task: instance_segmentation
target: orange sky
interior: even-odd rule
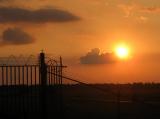
[[[86,77],[85,79],[90,78],[86,76],[85,72],[97,72],[96,68],[90,68],[93,70],[88,70],[84,65],[80,66],[74,65],[79,63],[79,58],[84,55],[92,49],[96,48],[100,48],[101,52],[112,52],[117,44],[123,42],[127,44],[130,48],[132,52],[133,59],[126,62],[129,63],[136,62],[136,66],[130,67],[134,73],[136,78],[132,79],[126,78],[127,82],[138,81],[157,81],[160,77],[159,72],[158,74],[157,69],[160,64],[157,60],[159,58],[160,48],[159,46],[160,42],[159,38],[160,24],[160,0],[92,0],[27,0],[27,1],[23,0],[0,0],[0,8],[7,8],[7,10],[15,10],[15,8],[20,8],[21,12],[24,10],[32,11],[50,9],[57,10],[61,10],[65,13],[62,15],[61,11],[56,14],[66,17],[65,14],[74,19],[70,18],[62,22],[51,20],[52,16],[43,17],[43,13],[40,12],[41,17],[37,17],[46,19],[40,22],[36,19],[33,23],[33,19],[29,20],[25,20],[21,18],[21,20],[13,21],[13,16],[9,15],[7,16],[8,22],[1,22],[1,19],[4,17],[2,13],[0,13],[0,29],[2,45],[0,45],[0,52],[1,56],[13,54],[34,54],[38,53],[43,48],[48,54],[52,54],[56,56],[62,55],[66,61],[67,65],[71,66],[74,72],[74,68],[83,75],[83,72]],[[115,72],[114,71],[118,71],[120,68],[116,70],[112,65],[106,68],[99,68],[99,70],[103,70],[102,73],[98,73],[95,77],[96,78],[92,77],[91,82],[94,80],[96,82],[117,82],[110,79],[116,79],[116,77],[113,77]],[[4,31],[10,28],[13,33],[14,30],[17,36],[20,31],[21,35],[25,35],[24,39],[28,38],[34,39],[34,42],[27,41],[27,43],[22,42],[17,45],[16,39],[11,43],[5,42],[4,44],[3,42]],[[111,68],[113,71],[109,73],[113,75],[106,75],[111,78],[105,81],[105,71],[107,71]],[[156,70],[150,73],[150,79],[146,79],[146,72],[151,70]],[[125,81],[122,76],[121,82],[125,82]],[[147,59],[146,63],[141,63]],[[84,70],[80,71],[82,66]],[[143,72],[141,76],[139,72]],[[36,12],[31,13],[36,15]],[[141,67],[139,70],[136,68]],[[17,17],[20,12],[17,13]],[[57,20],[63,20],[62,18]],[[137,76],[135,72],[135,71],[137,71]],[[128,77],[128,74],[124,75]],[[146,71],[146,66],[148,68]],[[125,66],[126,64],[121,65]],[[126,73],[122,72],[118,72],[121,73]]]

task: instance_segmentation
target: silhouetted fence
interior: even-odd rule
[[[22,118],[20,119],[27,118],[25,119],[34,118],[46,118],[50,117],[50,113],[53,114],[61,113],[61,104],[60,100],[61,96],[60,89],[62,82],[62,70],[64,67],[62,64],[62,59],[58,62],[50,59],[47,63],[44,53],[40,53],[39,59],[39,63],[34,65],[28,65],[30,64],[24,65],[13,65],[15,64],[9,65],[5,64],[0,66],[0,118]],[[58,74],[59,75],[54,75],[54,74]],[[48,73],[51,72],[53,73]],[[53,112],[50,111],[52,110]]]

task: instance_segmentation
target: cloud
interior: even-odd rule
[[[29,44],[34,42],[34,39],[28,34],[21,29],[19,28],[8,28],[8,29],[4,31],[2,35],[2,39],[0,43],[2,45],[12,44],[13,45],[18,45]]]
[[[55,22],[62,22],[75,21],[80,19],[80,18],[74,15],[67,11],[56,9],[52,9],[46,8],[35,10],[30,10],[21,8],[5,7],[0,7],[0,23],[10,23],[21,22],[38,23]]]
[[[147,7],[143,5],[133,4],[119,4],[118,7],[124,11],[125,15],[125,17],[129,17],[131,15],[135,13],[145,13],[149,14],[150,12],[150,14],[155,13],[160,13],[160,7]]]
[[[147,17],[148,14],[152,15],[153,14],[159,14],[160,12],[160,7],[149,7],[142,5],[137,4],[133,3],[135,4],[119,4],[118,7],[123,11],[125,15],[124,17],[128,18],[131,17],[135,19],[136,20],[141,23],[145,23],[149,21],[150,19],[151,18]]]
[[[115,63],[116,62],[116,58],[114,54],[112,53],[106,53],[100,54],[100,49],[99,48],[95,48],[93,49],[84,56],[83,55],[80,59],[81,64],[106,64]]]
[[[160,7],[143,7],[142,9],[141,7],[141,12],[148,13],[160,13]]]
[[[148,18],[144,16],[141,16],[138,18],[142,21],[146,22],[148,19]]]
[[[118,7],[124,11],[125,15],[125,17],[129,17],[132,13],[136,6],[135,5],[131,5],[119,4]]]

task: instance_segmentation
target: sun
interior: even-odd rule
[[[126,59],[129,55],[129,50],[126,46],[122,45],[121,45],[117,47],[115,52],[118,57],[122,59]]]

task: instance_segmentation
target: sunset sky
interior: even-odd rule
[[[66,74],[82,79],[82,81],[93,83],[122,82],[160,82],[160,75],[158,71],[160,71],[160,36],[160,0],[0,0],[0,56],[7,56],[11,54],[37,54],[43,49],[45,52],[54,56],[62,56],[65,63],[69,66],[66,72]],[[126,44],[130,51],[130,58],[125,61],[119,61],[115,63],[114,62],[110,63],[110,59],[103,60],[103,63],[100,63],[107,53],[111,54],[120,43]],[[98,58],[98,63],[93,61],[94,57],[89,56],[96,53]]]

